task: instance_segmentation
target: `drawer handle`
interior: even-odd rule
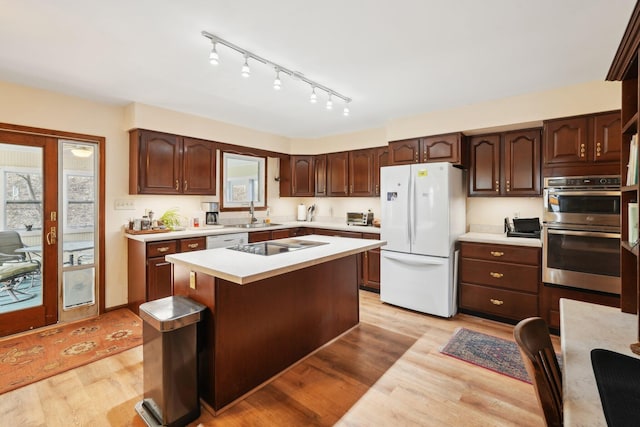
[[[190,243],[192,244],[188,244],[188,247],[192,249],[198,248],[199,247],[199,243]]]
[[[169,251],[170,248],[168,247],[161,247],[157,248],[157,251],[161,253],[163,253]]]
[[[490,301],[493,304],[499,306],[504,304],[504,301],[496,299],[491,298]]]
[[[502,278],[503,276],[503,274],[502,273],[490,272],[491,277],[496,278]]]
[[[500,257],[504,255],[504,252],[496,251],[491,251],[490,254],[495,257]]]

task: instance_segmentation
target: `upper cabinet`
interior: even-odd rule
[[[374,161],[374,196],[380,196],[380,168],[391,164],[390,155],[390,151],[389,146],[385,146],[381,147],[375,148]]]
[[[315,196],[321,197],[323,196],[327,196],[327,155],[325,154],[314,156],[315,185]]]
[[[465,157],[464,136],[461,132],[433,136],[409,139],[389,142],[390,164],[395,165],[430,162],[449,162],[458,165],[464,166],[466,164]]]
[[[545,176],[604,174],[618,174],[621,148],[621,118],[620,111],[610,112],[564,118],[545,121],[544,126],[544,155],[543,163]]]
[[[291,156],[285,156],[280,159],[280,196],[285,197],[291,196],[300,197],[313,197],[315,193],[314,156],[310,155],[293,155]]]
[[[347,196],[350,194],[349,189],[349,152],[340,152],[327,154],[327,196]]]
[[[216,195],[216,146],[214,142],[184,137],[165,133],[138,129],[130,131],[130,175],[129,194],[178,194],[201,195]]]
[[[471,136],[469,145],[470,155],[469,196],[536,196],[541,194],[540,154],[541,146],[541,136],[540,129],[529,129],[485,135]]]

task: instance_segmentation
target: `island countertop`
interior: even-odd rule
[[[328,244],[312,247],[290,252],[266,256],[232,250],[227,248],[221,248],[174,254],[165,256],[167,261],[187,268],[192,271],[203,273],[242,285],[322,263],[354,254],[363,252],[383,246],[387,242],[380,240],[363,239],[318,235],[305,235],[294,239],[328,243]]]

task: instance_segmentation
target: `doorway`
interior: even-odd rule
[[[65,322],[93,316],[104,311],[104,274],[102,270],[103,256],[103,213],[104,190],[103,177],[103,139],[87,136],[85,140],[74,134],[63,134],[42,130],[0,124],[0,202],[4,205],[0,217],[0,337],[60,322]]]

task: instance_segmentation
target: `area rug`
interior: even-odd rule
[[[516,343],[511,341],[489,335],[464,328],[458,328],[448,342],[440,351],[445,354],[476,365],[525,382],[532,383],[526,370]]]
[[[52,376],[126,350],[142,344],[142,320],[128,309],[118,309],[88,320],[55,326],[0,341],[0,394]]]

